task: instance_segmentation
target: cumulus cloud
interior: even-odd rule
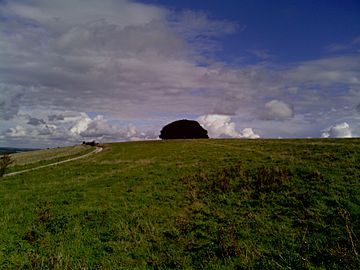
[[[351,138],[352,136],[352,132],[350,127],[348,123],[346,122],[344,122],[339,124],[331,126],[323,131],[322,136],[324,138]]]
[[[209,114],[211,115],[205,115],[201,116],[197,119],[200,124],[206,129],[207,129],[210,137],[219,137],[242,138],[259,138],[260,136],[254,132],[251,128],[244,128],[240,133],[236,129],[236,124],[233,122],[231,122],[231,117],[226,115]]]
[[[292,106],[282,101],[278,100],[271,100],[265,104],[266,114],[266,118],[271,120],[276,119],[281,120],[288,119],[292,117],[293,117],[294,113]]]
[[[207,129],[210,137],[219,137],[223,136],[232,137],[239,137],[239,133],[235,130],[235,123],[231,122],[231,117],[230,117],[226,115],[217,115],[211,114],[213,115],[205,115],[198,118],[199,123],[206,129]]]
[[[241,132],[241,134],[240,132],[242,138],[256,139],[261,137],[260,136],[260,135],[254,133],[253,129],[251,128],[244,128]]]
[[[117,125],[110,124],[101,114],[92,119],[85,115],[82,116],[75,124],[70,130],[70,132],[79,137],[84,138],[91,138],[100,140],[113,141],[128,139],[130,139],[134,136],[139,134],[135,126],[130,124],[125,127],[121,127]]]
[[[156,139],[154,131],[141,131],[134,125],[130,123],[122,125],[110,123],[105,117],[101,115],[91,118],[85,113],[69,112],[64,112],[60,114],[53,113],[47,116],[43,114],[43,118],[30,117],[29,115],[21,115],[17,117],[17,125],[8,129],[3,136],[6,139],[15,142],[20,140],[29,142],[35,144],[59,144],[64,145],[78,143],[84,140],[94,140],[102,142],[109,142],[129,140],[137,140]]]
[[[121,126],[116,124],[112,124],[106,119],[102,115],[98,115],[92,119],[84,113],[75,121],[73,126],[69,130],[72,136],[73,136],[79,140],[82,139],[92,139],[104,142],[119,141],[128,140],[151,139],[155,139],[153,131],[139,131],[134,124],[130,123],[124,126]]]
[[[22,126],[17,126],[14,128],[10,128],[6,133],[6,137],[11,138],[23,138],[27,136],[27,132],[25,128]]]

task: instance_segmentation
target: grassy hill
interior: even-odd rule
[[[0,269],[167,269],[171,268],[188,269],[360,269],[360,139],[288,140],[212,140],[151,141],[107,144],[102,152],[79,160],[0,179]],[[69,156],[75,154],[69,150]]]

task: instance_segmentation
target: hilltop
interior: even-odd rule
[[[255,140],[219,139],[202,140],[147,141],[105,144],[101,152],[70,162],[0,179],[0,201],[1,209],[0,232],[0,269],[81,269],[116,269],[120,268],[141,269],[165,269],[170,268],[219,269],[250,268],[269,269],[296,268],[351,269],[360,268],[359,252],[360,222],[360,139]],[[26,157],[15,159],[22,160],[12,168],[12,172],[82,155],[93,151],[92,147],[78,146],[74,148],[65,148],[28,152]]]

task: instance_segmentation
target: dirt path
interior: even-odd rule
[[[2,175],[5,177],[8,176],[12,176],[39,169],[52,166],[58,165],[64,163],[73,161],[87,157],[93,154],[95,154],[100,152],[104,149],[101,147],[95,147],[97,148],[93,151],[84,155],[80,156],[65,160],[49,164],[37,167],[24,170],[10,173]]]

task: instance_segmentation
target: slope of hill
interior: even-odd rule
[[[285,268],[360,269],[359,251],[360,221],[360,139],[289,140],[216,140],[199,140],[151,141],[107,144],[102,152],[79,160],[18,175],[0,179],[0,269],[98,269],[111,269],[128,268],[132,269],[173,268],[224,269],[245,268],[279,269]]]
[[[94,150],[92,147],[85,145],[75,145],[77,146],[66,147],[62,147],[39,150],[35,151],[31,151],[15,153],[11,155],[14,162],[9,169],[8,167],[7,173],[11,173],[45,166],[51,164],[69,159],[78,157],[85,154],[89,153]]]

